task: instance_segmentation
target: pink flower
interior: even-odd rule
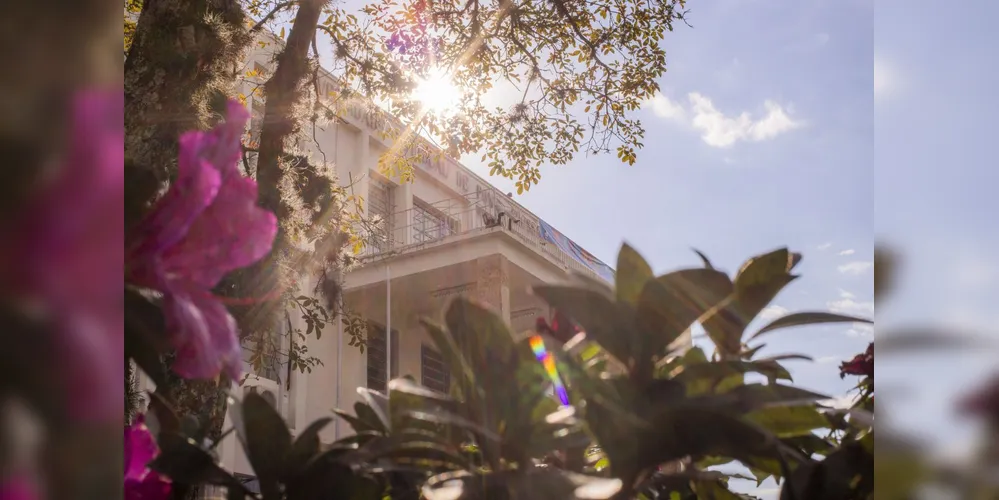
[[[38,500],[41,496],[35,483],[26,475],[19,475],[15,474],[5,478],[0,478],[0,500]]]
[[[229,101],[226,121],[210,132],[188,132],[181,136],[177,177],[169,190],[139,225],[128,248],[126,281],[162,292],[168,334],[178,354],[173,368],[179,375],[190,378],[213,378],[223,370],[234,380],[241,374],[241,354],[236,324],[223,303],[210,292],[228,272],[247,266],[266,256],[278,231],[275,215],[257,206],[257,186],[254,180],[242,176],[237,167],[241,152],[240,139],[250,114],[237,101]]]
[[[874,352],[873,350],[874,344],[870,343],[869,347],[863,354],[859,354],[849,361],[841,363],[840,369],[841,375],[841,379],[848,375],[861,376],[869,378],[873,378],[874,374]]]
[[[536,317],[535,330],[539,333],[548,335],[562,343],[566,343],[582,330],[575,325],[566,317],[556,310],[553,315],[550,326],[544,317]]]
[[[131,427],[125,428],[124,439],[124,500],[159,500],[168,498],[171,487],[169,479],[148,469],[148,464],[159,455],[159,449],[152,435],[144,423],[144,415],[138,415]]]
[[[124,260],[123,217],[124,196],[123,145],[123,95],[119,92],[82,92],[74,99],[63,162],[41,181],[18,217],[3,228],[6,243],[0,251],[0,286],[22,302],[38,304],[50,317],[53,335],[44,355],[53,357],[50,363],[64,396],[70,403],[73,417],[86,420],[121,419],[123,414],[121,387],[124,371],[121,355],[123,351],[122,266]],[[19,345],[7,346],[17,351]]]

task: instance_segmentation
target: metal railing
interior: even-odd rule
[[[367,235],[365,247],[357,257],[363,262],[370,262],[440,244],[456,236],[501,229],[513,236],[566,271],[572,270],[598,277],[597,273],[542,237],[540,230],[540,218],[512,201],[502,207],[482,203],[473,192],[467,197],[443,200],[435,203],[415,206],[411,209],[395,212]],[[490,196],[506,196],[496,190]]]

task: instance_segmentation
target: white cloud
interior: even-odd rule
[[[862,302],[850,297],[841,297],[840,299],[828,302],[827,305],[831,312],[852,315],[870,315],[874,313],[875,306],[873,302]]]
[[[856,252],[855,251],[854,249],[846,249],[839,252],[840,257],[841,256],[847,256],[852,255]]]
[[[801,126],[802,124],[793,120],[780,105],[772,101],[766,101],[764,105],[767,111],[766,116],[754,121],[747,111],[735,117],[727,116],[716,108],[709,98],[698,93],[690,93],[689,97],[693,116],[690,124],[701,133],[701,138],[708,145],[719,148],[728,148],[740,141],[761,141],[770,139]]]
[[[873,325],[865,323],[854,323],[848,331],[846,332],[848,336],[857,338],[872,339],[874,335],[874,329]]]
[[[770,305],[763,309],[760,313],[760,317],[766,320],[772,320],[783,316],[788,313],[788,309],[781,306],[775,305]]]
[[[832,242],[826,242],[821,244],[816,247],[818,250],[822,251],[826,250],[832,246]]]
[[[682,105],[673,101],[661,94],[658,94],[648,102],[647,106],[651,108],[658,117],[683,121],[686,117],[686,113]]]
[[[841,265],[837,268],[840,273],[846,274],[859,275],[873,268],[873,263],[869,261],[854,261]]]
[[[787,110],[773,100],[764,101],[765,115],[755,119],[747,111],[735,116],[728,116],[716,108],[710,98],[696,92],[688,93],[689,110],[684,108],[682,104],[660,94],[646,102],[646,107],[650,108],[657,116],[686,124],[700,132],[702,140],[708,145],[718,148],[728,148],[739,142],[759,142],[772,139],[780,135],[801,127],[804,123],[792,118]]]
[[[875,310],[875,302],[858,301],[852,293],[844,290],[840,290],[840,299],[827,302],[827,307],[831,312],[861,317],[872,317]],[[872,338],[874,333],[873,325],[866,323],[853,323],[846,333],[850,337]]]
[[[824,356],[816,359],[815,362],[818,364],[827,364],[839,362],[840,358],[837,356]]]

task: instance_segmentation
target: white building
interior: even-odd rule
[[[469,294],[493,306],[516,332],[531,329],[537,316],[550,316],[547,306],[526,291],[532,284],[562,281],[570,270],[612,281],[614,272],[508,196],[454,160],[429,158],[417,166],[414,182],[406,183],[384,177],[378,170],[378,159],[390,146],[379,132],[397,122],[385,113],[357,103],[346,106],[339,121],[316,131],[316,138],[328,162],[334,163],[342,184],[353,180],[354,192],[362,196],[366,213],[388,221],[384,234],[374,235],[360,257],[360,264],[345,277],[344,300],[371,323],[365,351],[349,346],[337,320],[320,337],[309,336],[308,352],[325,363],[306,375],[280,367],[250,376],[239,391],[259,391],[272,398],[294,433],[337,408],[352,411],[359,386],[384,388],[387,379],[409,374],[430,388],[446,391],[449,378],[445,365],[417,321],[422,316],[437,318],[453,296]],[[223,465],[239,474],[252,475],[252,471],[235,437],[229,437],[220,447]],[[271,48],[258,48],[249,58],[247,69],[257,68],[267,75],[272,68]],[[347,423],[338,421],[324,429],[320,438],[327,444],[350,433]],[[259,97],[247,99],[256,120],[263,116]],[[336,89],[336,82],[329,76],[319,85],[324,93]],[[392,372],[388,377],[386,357],[391,358]],[[249,96],[253,89],[247,84],[241,91]]]

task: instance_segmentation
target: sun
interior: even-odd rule
[[[455,110],[460,102],[461,90],[452,82],[450,77],[445,70],[438,68],[430,71],[428,77],[418,83],[413,95],[423,106],[425,111],[440,114],[447,114]]]

